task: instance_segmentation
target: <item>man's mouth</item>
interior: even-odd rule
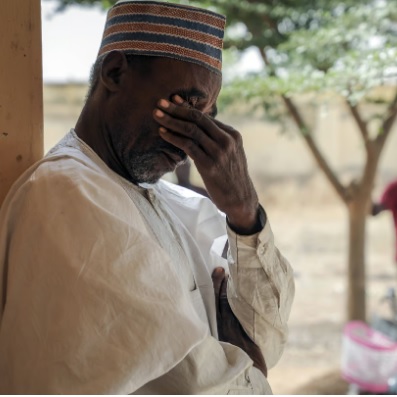
[[[158,148],[161,152],[162,152],[169,158],[171,162],[176,164],[182,162],[180,161],[184,161],[187,157],[186,153],[181,149],[170,144],[171,143],[165,142],[161,142],[161,143]]]
[[[170,161],[172,163],[176,165],[177,164],[185,160],[186,158],[186,154],[182,151],[178,152],[172,151],[166,149],[162,149],[162,151]]]

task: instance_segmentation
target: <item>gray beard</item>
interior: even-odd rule
[[[163,150],[173,153],[180,157],[181,161],[176,165],[179,165],[187,160],[187,156],[184,151],[159,138],[159,139],[153,147],[145,151],[129,149],[127,145],[124,145],[120,142],[117,146],[118,151],[121,161],[129,176],[129,180],[134,183],[147,183],[151,184],[156,183],[165,173],[173,171],[172,169],[159,170],[156,166],[158,162],[158,159],[164,156]]]
[[[161,173],[159,172],[153,167],[156,163],[158,156],[162,155],[159,151],[155,151],[145,152],[128,152],[128,161],[123,161],[132,182],[137,183],[147,183],[151,184],[155,183],[166,173],[172,171],[172,170]],[[187,161],[187,156],[182,150],[180,154],[183,160],[177,165],[179,165]],[[170,151],[169,149],[166,150]]]
[[[111,137],[118,136],[113,142],[114,147],[119,158],[129,177],[128,179],[134,183],[147,183],[152,184],[157,182],[165,173],[173,171],[172,169],[161,171],[156,168],[157,162],[159,157],[164,155],[163,150],[173,153],[179,156],[182,160],[178,165],[186,161],[187,157],[186,153],[182,150],[165,141],[159,137],[152,147],[144,151],[129,148],[128,141],[121,125],[116,129],[117,133]],[[140,133],[135,144],[139,147],[140,142],[144,142],[146,136],[148,136],[154,127],[148,118],[139,128]]]

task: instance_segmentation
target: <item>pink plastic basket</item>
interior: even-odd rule
[[[366,324],[360,321],[352,321],[346,325],[343,332],[342,353],[342,377],[350,383],[358,385],[363,390],[378,393],[386,392],[388,389],[388,379],[397,376],[397,343],[393,341],[381,333],[373,329]]]

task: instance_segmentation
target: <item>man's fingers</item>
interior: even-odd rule
[[[170,134],[179,135],[180,139],[185,138],[186,142],[185,145],[190,146],[191,142],[198,146],[208,155],[212,156],[217,149],[217,144],[197,125],[192,122],[183,120],[176,118],[171,115],[166,113],[159,110],[154,110],[154,116],[155,120],[163,127],[167,129]],[[184,150],[186,148],[180,147]]]
[[[159,132],[161,136],[164,140],[181,149],[192,159],[193,159],[196,164],[209,164],[209,158],[208,156],[199,144],[191,139],[187,138],[176,133],[168,130],[163,127],[160,127]]]
[[[237,130],[230,126],[216,119],[213,119],[213,121],[218,127],[234,137],[238,135],[239,135],[239,132]]]
[[[172,99],[173,103],[175,103],[177,105],[187,108],[191,108],[191,106],[188,102],[184,100],[178,95],[174,95]]]
[[[188,105],[182,104],[177,105],[169,101],[163,99],[158,102],[158,108],[173,117],[182,121],[191,123],[198,126],[209,137],[215,141],[221,143],[227,137],[227,133],[217,126],[213,119],[199,110],[193,108]]]
[[[225,277],[225,272],[223,268],[219,267],[213,271],[212,275],[212,279],[214,288],[215,296],[215,300],[216,314],[217,322],[218,336],[219,340],[223,340],[222,318],[220,308],[220,301],[219,297],[222,284]]]
[[[212,279],[214,288],[216,304],[217,314],[221,316],[223,313],[225,306],[225,300],[227,304],[226,287],[227,289],[227,276],[225,276],[225,271],[222,267],[218,267],[213,271],[212,275]]]
[[[253,361],[255,367],[262,371],[262,372],[267,377],[267,367],[262,353],[259,348],[248,335],[231,309],[227,299],[227,285],[228,279],[223,268],[217,268],[212,272],[212,277],[216,300],[215,302],[216,308],[218,336],[219,340],[227,342],[239,347],[247,353]]]
[[[227,281],[228,277],[226,275],[223,279],[222,283],[220,287],[220,290],[219,295],[220,299],[226,299],[227,301]]]
[[[219,298],[221,287],[223,281],[225,277],[225,271],[222,267],[219,267],[215,268],[212,274],[212,278],[215,294],[216,298]]]
[[[220,317],[224,323],[224,319],[229,317],[234,316],[231,310],[227,297],[227,289],[228,277],[225,273],[224,268],[216,268],[213,274],[213,279],[216,298],[217,307],[217,311]],[[215,275],[216,278],[214,280],[214,273],[217,272]]]

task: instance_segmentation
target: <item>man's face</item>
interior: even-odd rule
[[[127,172],[132,182],[137,183],[154,183],[166,173],[172,171],[187,158],[186,154],[180,149],[163,140],[158,133],[159,125],[153,118],[153,112],[161,98],[171,100],[174,95],[179,95],[191,106],[207,114],[213,114],[216,110],[215,103],[221,87],[221,77],[203,67],[194,64],[166,58],[153,58],[144,71],[139,67],[129,67],[127,80],[112,106],[112,116],[107,126],[110,135],[111,143],[119,160]]]

